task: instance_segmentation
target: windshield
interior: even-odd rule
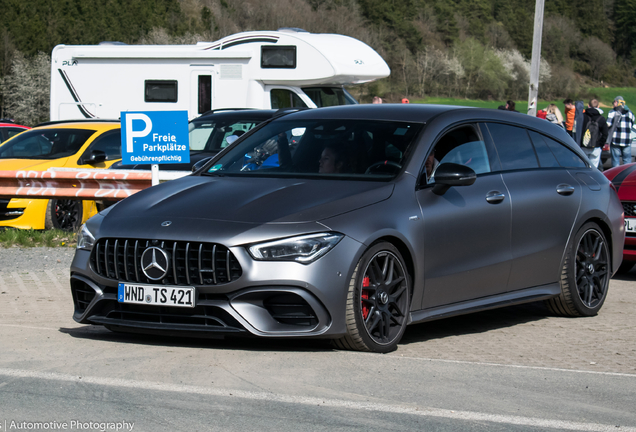
[[[189,124],[190,151],[219,151],[229,145],[226,139],[229,136],[234,135],[239,136],[253,128],[264,120],[258,119],[228,120],[218,121],[202,119],[198,120],[194,119]]]
[[[43,159],[56,159],[70,156],[78,152],[89,138],[96,132],[94,130],[80,129],[65,129],[43,129],[26,131],[18,135],[12,140],[7,142],[0,147],[0,158]]]
[[[319,108],[322,107],[359,104],[358,103],[353,96],[346,91],[343,87],[303,87],[302,89],[307,95]]]
[[[400,171],[422,126],[417,123],[389,122],[362,120],[312,120],[280,120],[270,123],[234,146],[214,162],[207,172],[211,175],[305,177],[385,180],[394,178]]]

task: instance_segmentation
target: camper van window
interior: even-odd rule
[[[177,91],[178,87],[176,80],[145,80],[145,102],[178,102],[178,95]]]
[[[296,46],[261,46],[261,68],[289,68],[293,69],[296,68]]]
[[[198,113],[201,114],[211,110],[211,75],[199,75],[198,80]]]
[[[359,103],[342,87],[303,87],[302,89],[309,98],[315,103],[317,107],[322,107],[355,104]]]
[[[270,97],[271,105],[272,109],[277,109],[293,107],[308,107],[297,94],[289,90],[285,89],[272,89],[270,92]]]

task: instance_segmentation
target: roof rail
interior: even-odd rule
[[[103,119],[99,118],[97,119],[78,119],[60,120],[44,122],[36,125],[35,127],[45,126],[58,124],[71,123],[91,123],[96,122],[101,123],[101,122],[105,123],[109,123],[114,122],[120,123],[121,119]]]
[[[301,28],[293,27],[281,27],[276,31],[291,31],[299,33],[303,32],[304,33],[308,33],[310,32]]]
[[[256,108],[246,108],[242,107],[244,108],[220,108],[212,110],[207,111],[199,115],[199,117],[220,112],[231,111],[249,110],[253,110]]]
[[[277,110],[273,117],[274,118],[275,118],[294,112],[302,111],[311,109],[313,108],[305,107],[284,107],[286,108],[281,108]]]
[[[15,120],[13,119],[4,118],[0,118],[0,123],[15,123]]]

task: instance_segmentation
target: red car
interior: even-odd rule
[[[1,143],[12,137],[17,134],[25,130],[29,129],[29,127],[20,125],[13,123],[13,121],[5,119],[0,119],[0,143]]]
[[[623,262],[619,269],[619,272],[628,272],[636,263],[636,163],[630,163],[609,169],[603,172],[612,183],[617,192],[624,209],[625,223],[625,242],[623,254]]]

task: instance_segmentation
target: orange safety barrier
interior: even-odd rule
[[[151,186],[151,172],[117,172],[113,170],[33,171],[20,170],[18,171],[0,171],[0,198],[50,198],[54,197],[65,199],[97,199],[120,200]]]

